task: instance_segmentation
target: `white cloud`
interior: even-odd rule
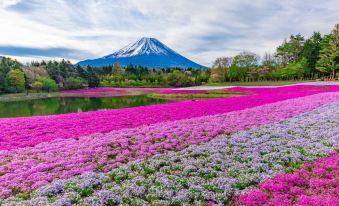
[[[14,5],[20,2],[20,0],[1,0],[0,3],[0,7],[4,8],[9,6]]]
[[[214,0],[197,0],[193,1],[181,0],[92,0],[85,1],[75,0],[70,1],[64,0],[47,1],[39,0],[0,0],[0,23],[1,27],[0,38],[0,45],[45,48],[69,48],[83,51],[83,59],[99,57],[110,53],[143,36],[149,36],[157,38],[170,47],[187,57],[202,64],[209,65],[216,57],[224,55],[234,55],[242,50],[252,51],[263,55],[265,51],[273,52],[276,46],[291,34],[301,33],[306,36],[311,35],[313,31],[319,31],[324,34],[329,32],[339,18],[339,2],[335,0],[320,2],[314,0],[306,1],[299,1],[289,0],[283,1],[263,0],[253,1],[247,0],[243,1],[229,0],[222,1]]]

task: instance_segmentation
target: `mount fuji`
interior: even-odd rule
[[[117,63],[121,65],[119,66],[125,67],[131,64],[135,66],[141,66],[151,68],[172,68],[177,67],[185,69],[188,68],[200,69],[205,67],[190,60],[179,54],[162,43],[158,40],[154,38],[149,38],[143,37],[137,41],[128,45],[121,49],[113,53],[103,57],[96,59],[90,59],[78,62],[79,65],[84,66],[94,66],[94,67],[111,65]]]

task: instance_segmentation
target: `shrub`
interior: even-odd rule
[[[58,89],[58,87],[55,81],[49,78],[42,77],[44,78],[40,78],[39,80],[42,84],[42,90],[49,92],[53,91],[57,91]]]
[[[78,77],[71,77],[67,79],[66,80],[64,84],[64,88],[67,89],[79,89],[87,87],[88,85],[87,81],[85,79]]]

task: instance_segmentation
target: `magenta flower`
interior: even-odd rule
[[[312,205],[339,205],[339,197],[338,188],[339,184],[338,180],[339,168],[339,154],[335,153],[328,157],[317,160],[310,164],[309,162],[305,163],[303,167],[291,173],[281,173],[272,179],[266,181],[259,185],[257,189],[241,196],[240,196],[238,204],[243,205]]]
[[[30,146],[34,146],[40,143],[52,141],[56,139],[78,138],[79,137],[96,133],[105,133],[126,128],[133,128],[156,123],[186,119],[211,115],[221,114],[285,100],[326,92],[332,92],[339,91],[339,86],[288,86],[290,87],[268,88],[243,88],[239,87],[226,90],[232,92],[243,92],[253,94],[248,96],[192,101],[187,101],[158,105],[154,105],[131,108],[89,112],[75,113],[58,115],[15,118],[0,118],[0,150],[11,150]],[[117,88],[101,88],[100,90],[108,90],[112,89],[117,90]],[[100,89],[92,89],[87,91],[95,91]],[[167,89],[157,89],[163,91]]]
[[[52,141],[39,143],[34,147],[21,148],[7,151],[0,151],[0,196],[8,195],[8,188],[19,187],[23,191],[27,192],[46,184],[53,179],[59,178],[64,179],[90,171],[106,171],[120,166],[128,162],[149,157],[155,154],[163,153],[170,150],[178,151],[195,144],[206,142],[222,134],[236,132],[242,130],[276,122],[289,118],[304,112],[312,110],[322,105],[338,101],[339,99],[339,93],[332,92],[319,94],[277,102],[247,109],[221,114],[193,118],[181,120],[164,122],[132,128],[128,128],[114,131],[106,134],[95,134],[78,138],[60,138]],[[285,190],[284,185],[281,185],[281,190]]]

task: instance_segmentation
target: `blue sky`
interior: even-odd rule
[[[274,52],[277,45],[290,35],[300,33],[307,37],[311,35],[313,31],[319,31],[323,34],[328,33],[339,20],[339,1],[333,0],[319,2],[315,0],[300,1],[294,0],[277,1],[273,0],[181,0],[53,0],[0,0],[0,55],[10,56],[25,62],[38,59],[56,59],[65,58],[76,62],[83,59],[100,57],[113,52],[130,43],[142,37],[155,37],[176,51],[197,62],[206,65],[210,65],[216,57],[223,56],[235,55],[241,51],[251,51],[262,55],[266,52]]]

